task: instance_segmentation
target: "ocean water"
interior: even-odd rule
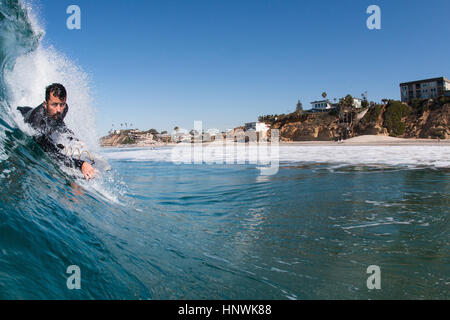
[[[394,164],[356,164],[355,159],[359,154],[363,160],[370,147],[331,147],[322,149],[323,159],[332,148],[339,162],[291,161],[292,154],[318,155],[320,147],[280,146],[280,165],[277,175],[262,176],[256,165],[174,164],[168,160],[173,148],[141,149],[108,149],[106,153],[112,164],[121,174],[128,189],[124,196],[131,198],[138,215],[144,219],[151,211],[152,223],[141,221],[144,229],[158,229],[150,242],[158,246],[157,253],[153,251],[153,264],[163,273],[173,273],[166,282],[172,282],[178,290],[168,285],[166,294],[157,297],[240,299],[411,299],[419,298],[448,299],[450,282],[449,253],[449,199],[450,191],[448,161],[446,168],[409,164],[418,159],[416,147],[402,147],[403,165],[396,164],[400,159],[393,159]],[[382,273],[382,289],[374,291],[367,290],[367,268],[371,265],[379,265]],[[373,160],[379,152],[390,155],[391,147],[373,149]],[[434,147],[420,147],[423,155],[438,154]],[[444,147],[440,154],[448,159],[449,147]],[[143,232],[136,241],[145,241],[149,232]],[[353,154],[346,162],[341,159],[347,154]]]
[[[444,145],[375,147],[353,146],[278,146],[268,153],[265,146],[255,147],[262,163],[247,161],[247,150],[238,148],[224,152],[205,152],[200,163],[180,163],[174,155],[189,154],[190,147],[163,147],[151,149],[100,149],[96,141],[95,116],[86,73],[54,48],[43,47],[41,43],[44,32],[34,21],[32,8],[11,0],[0,2],[0,228],[0,299],[446,299],[450,298],[449,202],[450,188],[450,148]],[[66,122],[92,151],[102,153],[113,169],[88,183],[77,173],[63,168],[48,157],[34,142],[31,129],[24,124],[15,110],[15,105],[39,105],[45,85],[52,82],[63,82],[68,89],[71,109]],[[68,290],[66,269],[73,264],[81,269],[81,290]],[[377,265],[381,270],[381,290],[367,289],[367,267]],[[268,160],[277,168],[270,174],[260,168],[268,166]],[[222,163],[224,154],[235,161]]]

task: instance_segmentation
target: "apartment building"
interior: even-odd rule
[[[446,95],[450,92],[450,80],[444,77],[434,78],[421,80],[402,83],[400,84],[401,98],[401,102],[410,102],[416,99],[424,99],[435,98]]]

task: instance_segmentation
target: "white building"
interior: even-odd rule
[[[358,98],[353,98],[353,107],[356,108],[361,108],[362,100]]]
[[[329,100],[322,100],[318,101],[315,101],[311,102],[311,111],[316,112],[323,112],[330,111],[339,107],[339,106],[340,105],[331,103]],[[362,100],[358,98],[353,98],[353,105],[351,105],[355,108],[361,108],[362,104]]]
[[[256,137],[256,141],[260,142],[265,141],[267,141],[268,137],[269,126],[266,123],[262,122],[251,122],[249,123],[245,123],[245,129],[243,130],[247,131],[252,130],[250,131],[255,131]],[[245,142],[249,141],[251,133],[247,133],[250,134],[248,138],[247,136]]]
[[[311,111],[317,112],[328,111],[334,108],[330,101],[326,100],[321,100],[319,101],[315,101],[311,102]]]
[[[172,141],[177,142],[175,143],[184,142],[190,142],[191,140],[191,136],[189,133],[189,131],[181,128],[179,128],[179,129],[173,132],[172,131],[171,137]]]
[[[266,132],[269,130],[269,126],[266,123],[262,122],[251,122],[249,123],[245,123],[245,131],[250,130],[254,130],[257,132]]]

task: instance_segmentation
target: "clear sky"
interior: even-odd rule
[[[172,130],[176,125],[188,129],[192,128],[195,120],[202,120],[205,128],[232,128],[257,119],[259,115],[292,112],[299,98],[306,109],[326,91],[330,99],[342,97],[349,93],[359,98],[365,90],[370,101],[379,101],[383,98],[399,99],[399,83],[431,77],[450,76],[450,49],[448,16],[450,12],[450,0],[390,0],[386,1],[370,0],[285,1],[279,0],[179,0],[68,0],[35,0],[46,31],[45,41],[73,60],[89,74],[94,96],[99,133],[106,133],[114,123],[116,128],[123,122],[133,123],[135,127],[142,129]],[[81,9],[81,30],[66,29],[67,7],[76,3]],[[381,30],[368,30],[366,9],[371,3],[381,7]]]

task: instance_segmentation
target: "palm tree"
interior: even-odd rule
[[[302,104],[300,100],[298,100],[298,102],[296,106],[296,112],[298,113],[302,113],[303,111]]]
[[[325,92],[324,93],[323,91],[322,96],[324,99],[327,97],[327,93]]]
[[[365,91],[365,92],[361,94],[362,98],[362,100],[367,100],[367,91]]]

